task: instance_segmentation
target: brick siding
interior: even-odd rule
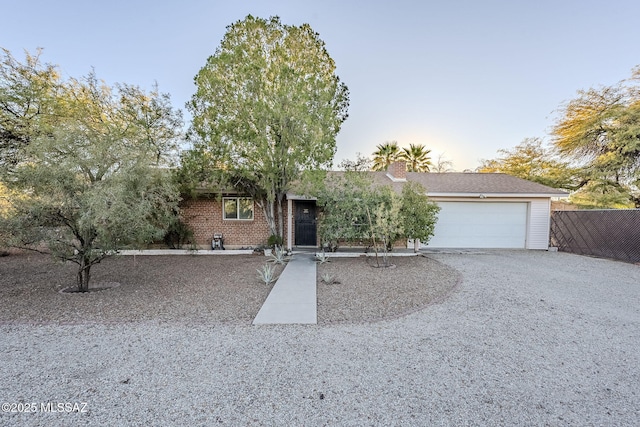
[[[271,233],[261,208],[254,201],[254,220],[223,220],[222,198],[213,196],[202,196],[195,199],[185,199],[181,204],[182,219],[193,229],[195,244],[200,248],[210,248],[214,233],[223,233],[225,247],[230,249],[254,247],[266,244]],[[286,212],[286,201],[285,203],[284,239],[286,240],[287,231]]]
[[[254,220],[224,220],[222,210],[222,198],[214,196],[202,196],[195,199],[186,199],[181,203],[182,219],[193,229],[195,244],[202,249],[207,249],[211,247],[211,241],[214,233],[223,233],[225,247],[230,249],[256,247],[262,245],[266,245],[270,232],[262,210],[254,201]],[[366,241],[358,242],[347,242],[341,241],[340,247],[366,247],[370,243]],[[292,246],[295,246],[295,218],[296,200],[292,205]],[[283,202],[284,210],[284,245],[287,246],[287,201]],[[401,239],[393,243],[394,248],[406,248],[406,239]],[[317,235],[317,245],[320,245],[319,235]]]

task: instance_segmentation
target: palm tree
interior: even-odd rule
[[[391,141],[384,144],[380,144],[376,147],[377,149],[373,154],[373,163],[372,170],[377,171],[382,171],[386,170],[391,163],[397,160],[399,160],[400,152],[397,141]]]
[[[431,150],[426,149],[424,145],[418,145],[410,144],[409,148],[405,148],[404,147],[398,158],[407,162],[407,172],[429,172],[432,165],[430,155]]]

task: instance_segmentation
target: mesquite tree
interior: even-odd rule
[[[85,78],[56,83],[55,98],[46,100],[53,112],[44,130],[37,128],[23,138],[18,150],[12,146],[3,173],[2,180],[9,189],[21,197],[12,197],[9,205],[0,216],[0,234],[6,245],[51,253],[57,259],[78,264],[77,283],[78,291],[88,291],[92,266],[124,247],[161,239],[177,206],[178,194],[162,166],[167,166],[168,156],[174,151],[181,124],[181,116],[172,110],[168,97],[155,91],[145,92],[136,87],[121,84],[112,89],[91,74]],[[11,93],[13,88],[3,86],[1,94]]]

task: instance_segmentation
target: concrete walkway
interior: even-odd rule
[[[317,324],[316,272],[316,265],[313,254],[298,253],[293,256],[281,274],[253,322],[254,325],[265,324]]]

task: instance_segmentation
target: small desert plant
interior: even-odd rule
[[[333,252],[337,252],[339,245],[337,239],[333,239],[335,240],[330,240],[326,242],[322,245],[322,250],[325,251]]]
[[[277,279],[275,276],[275,266],[273,266],[269,264],[265,264],[262,268],[263,269],[257,269],[258,274],[258,278],[263,282],[268,285],[273,282]]]
[[[284,265],[288,261],[288,257],[286,251],[282,248],[278,246],[277,245],[271,255],[271,259],[269,261],[274,263],[275,264],[279,264]]]
[[[323,264],[330,261],[329,256],[323,250],[323,252],[316,254],[316,261],[320,263],[321,264]]]
[[[328,273],[325,273],[321,275],[321,280],[326,284],[330,285],[334,283],[335,281],[335,276],[332,275]]]

